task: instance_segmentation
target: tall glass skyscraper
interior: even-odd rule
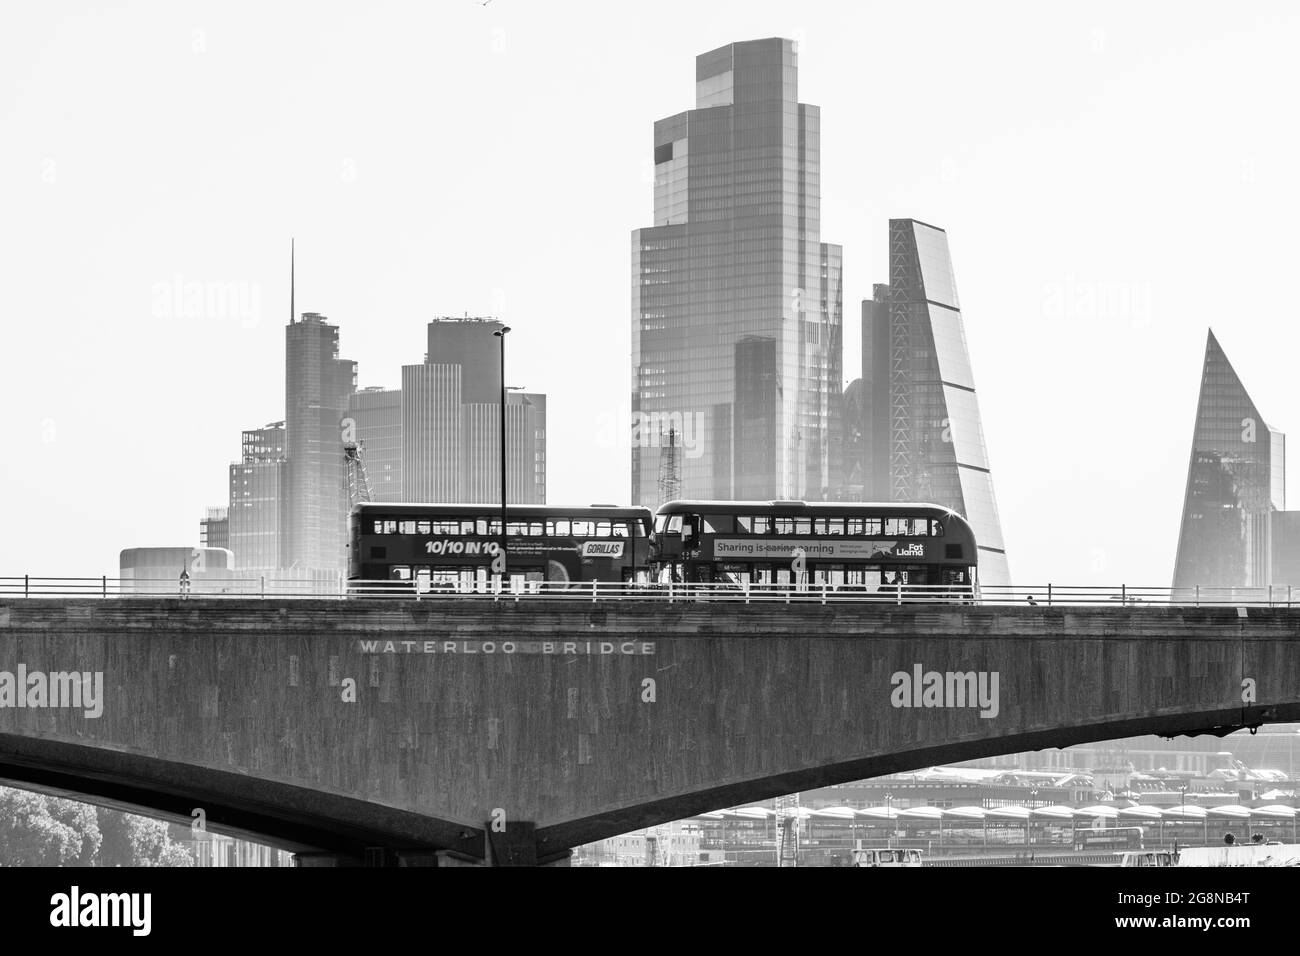
[[[1285,509],[1285,435],[1267,426],[1211,330],[1208,334],[1174,575],[1174,589],[1260,587],[1273,583],[1271,525],[1274,513]]]
[[[863,397],[861,419],[855,423],[861,460],[847,471],[862,475],[863,497],[882,501],[924,501],[944,505],[962,514],[972,526],[979,551],[979,580],[986,585],[1007,585],[1011,582],[947,239],[945,230],[909,218],[889,221],[890,283],[876,286],[873,299],[863,301]]]
[[[286,328],[286,538],[281,558],[285,567],[345,572],[347,505],[345,489],[341,425],[357,382],[357,363],[339,358],[339,329],[317,313],[304,313],[299,321],[291,321]]]
[[[820,241],[820,119],[818,107],[797,102],[797,52],[791,40],[774,38],[729,44],[696,58],[696,108],[654,123],[655,225],[632,232],[632,503],[659,504],[661,487],[671,486],[683,498],[825,498],[832,485],[829,432],[839,404],[842,299],[840,247]],[[676,446],[667,458],[676,473],[663,482],[666,445]]]

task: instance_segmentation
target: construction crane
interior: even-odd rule
[[[345,471],[344,482],[349,512],[356,504],[371,501],[371,494],[364,461],[364,441],[344,439],[343,444]]]

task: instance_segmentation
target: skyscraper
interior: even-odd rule
[[[357,381],[357,363],[339,358],[339,327],[328,324],[324,316],[307,312],[286,327],[286,444],[287,466],[286,491],[286,540],[282,558],[284,566],[342,572],[346,571],[346,500],[340,424]]]
[[[1285,508],[1285,435],[1267,426],[1211,330],[1208,334],[1174,574],[1174,589],[1261,587],[1273,583],[1271,525],[1273,514]]]
[[[501,411],[500,340],[492,334],[503,326],[498,320],[480,317],[444,317],[429,322],[426,362],[402,368],[402,495],[407,501],[483,503],[500,501],[500,419]],[[507,453],[507,496],[510,502],[520,504],[545,503],[545,395],[511,393],[506,406]]]
[[[775,38],[730,44],[696,57],[696,108],[654,123],[655,225],[632,232],[632,502],[658,504],[662,457],[672,436],[676,486],[682,498],[824,498],[832,485],[828,439],[840,387],[841,249],[820,239],[820,119],[818,107],[797,102],[797,54],[793,41]]]
[[[864,497],[885,501],[926,501],[944,505],[962,514],[972,526],[979,549],[979,580],[986,585],[1006,585],[1011,583],[950,255],[945,231],[913,219],[890,220],[889,286],[875,285],[873,300],[863,301],[862,363],[864,407],[855,426],[858,434],[856,467],[863,478]]]

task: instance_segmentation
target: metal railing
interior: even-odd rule
[[[267,598],[457,600],[518,601],[539,599],[594,602],[609,601],[716,602],[779,604],[821,604],[1027,606],[1044,609],[1079,606],[1139,608],[1169,606],[1194,607],[1289,607],[1300,600],[1300,589],[1284,586],[1252,588],[1167,587],[1038,585],[1034,586],[937,586],[888,584],[877,588],[810,581],[782,583],[574,582],[529,581],[519,577],[479,581],[467,588],[423,580],[413,581],[286,578],[261,575],[192,578],[186,585],[174,578],[160,579],[13,576],[0,578],[0,598],[172,598],[191,600]]]

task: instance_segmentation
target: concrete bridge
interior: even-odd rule
[[[1300,608],[1083,608],[625,602],[485,601],[449,597],[426,601],[79,599],[0,600],[0,780],[188,820],[201,808],[207,827],[293,848],[304,863],[563,863],[572,847],[637,828],[774,795],[965,759],[1144,734],[1226,733],[1242,727],[1300,719]],[[89,674],[84,688],[59,673]]]

